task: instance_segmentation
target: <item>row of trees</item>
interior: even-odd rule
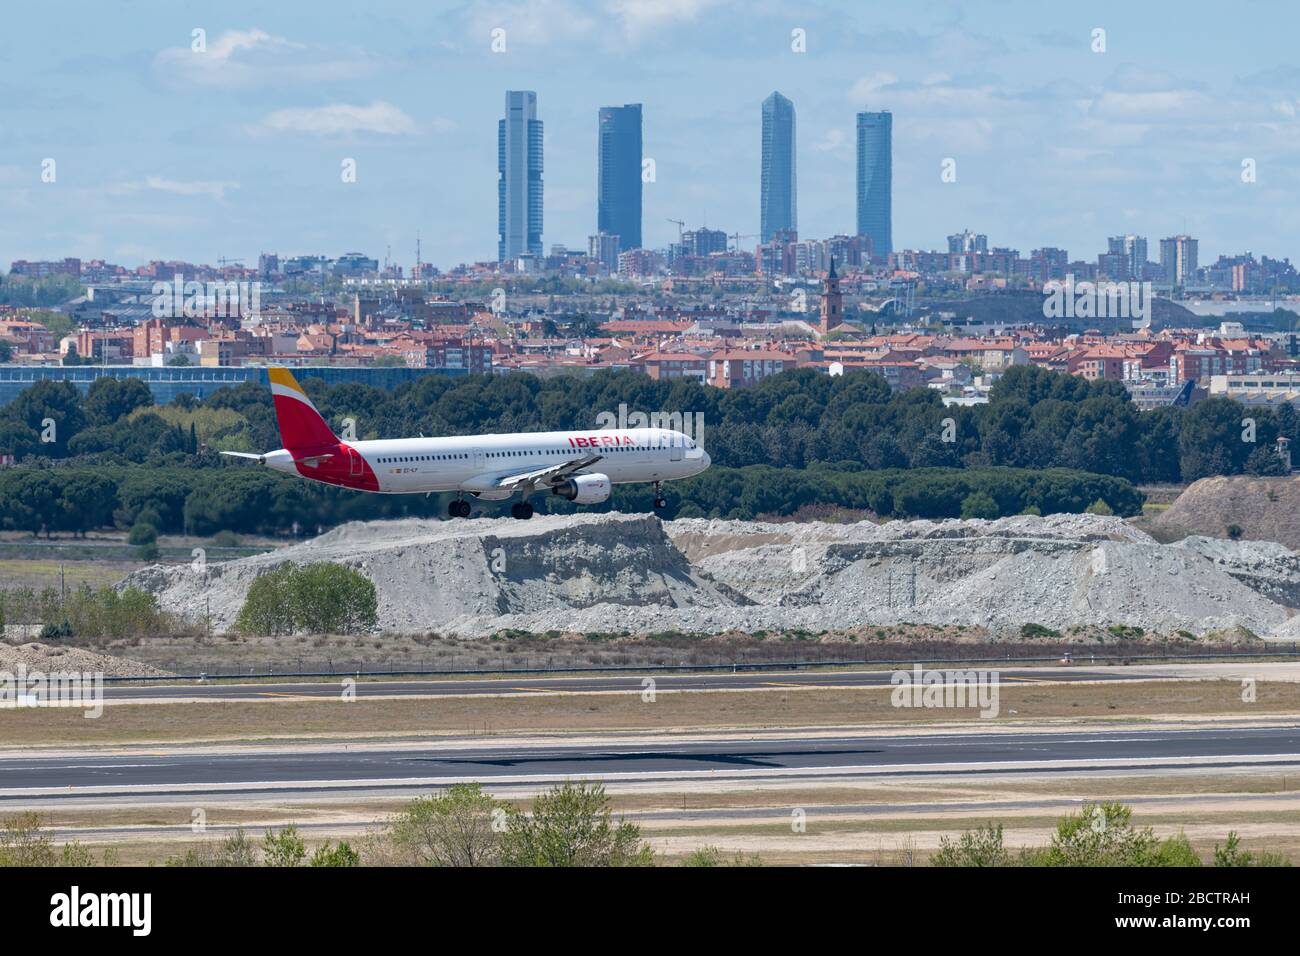
[[[183,632],[187,627],[173,611],[163,611],[155,596],[134,586],[121,589],[110,587],[93,588],[84,583],[62,595],[58,589],[13,588],[0,590],[0,629],[6,624],[43,624],[42,638],[114,639],[128,637],[149,637]]]
[[[53,275],[40,278],[33,278],[0,272],[0,304],[23,307],[41,307],[61,304],[82,294],[84,290],[77,277],[69,275]]]
[[[301,379],[316,405],[338,430],[362,439],[412,435],[593,428],[613,421],[635,424],[634,413],[663,414],[669,426],[703,424],[702,440],[718,465],[736,468],[758,465],[795,468],[850,462],[873,469],[1018,467],[1086,470],[1138,482],[1178,482],[1219,474],[1276,474],[1280,467],[1272,447],[1279,436],[1300,441],[1300,416],[1291,405],[1249,409],[1229,399],[1209,399],[1190,407],[1138,411],[1120,382],[1091,381],[1031,366],[1011,368],[994,387],[989,405],[945,408],[937,392],[924,388],[892,393],[883,377],[857,370],[833,378],[809,369],[791,370],[747,389],[721,390],[687,380],[659,381],[633,372],[602,372],[589,378],[542,379],[524,374],[454,378],[431,375],[388,391],[355,383],[327,386],[306,372]],[[196,454],[202,442],[228,450],[269,450],[281,444],[268,391],[251,383],[218,391],[201,404],[188,397],[158,409],[139,380],[100,379],[84,399],[67,383],[37,382],[0,412],[0,450],[23,458],[85,456],[138,463],[183,460],[202,467],[216,466],[216,456]]]
[[[220,841],[201,844],[166,862],[173,866],[354,866],[358,865],[564,867],[644,866],[654,864],[653,853],[636,825],[613,816],[609,798],[600,784],[570,783],[555,786],[536,798],[529,813],[486,794],[478,783],[456,784],[433,796],[417,798],[402,808],[390,821],[368,834],[356,850],[348,843],[326,844],[310,854],[295,826],[268,831],[259,844],[240,830]]]
[[[1182,831],[1162,840],[1148,827],[1138,827],[1133,822],[1131,808],[1118,802],[1086,803],[1079,811],[1059,819],[1048,846],[1024,848],[1014,853],[1004,846],[1002,825],[991,823],[963,833],[958,838],[942,837],[939,851],[931,858],[931,865],[947,867],[997,867],[1017,865],[1059,867],[1199,867],[1203,862]],[[1252,852],[1244,849],[1237,834],[1230,831],[1223,845],[1215,844],[1212,863],[1218,867],[1285,866],[1290,864],[1284,857],[1274,851]]]
[[[565,782],[538,796],[529,813],[494,798],[475,783],[456,784],[433,796],[417,798],[355,848],[347,842],[323,844],[310,854],[296,826],[266,832],[259,844],[240,829],[223,840],[199,844],[166,861],[169,866],[353,867],[359,865],[569,867],[649,866],[657,860],[637,825],[615,816],[603,785]],[[943,867],[1047,866],[1052,867],[1198,867],[1203,862],[1182,832],[1160,840],[1150,827],[1135,826],[1130,807],[1117,803],[1090,803],[1060,819],[1047,846],[1011,852],[1004,845],[1002,825],[991,823],[953,838],[944,837],[930,864]],[[24,813],[0,821],[0,866],[93,865],[100,862],[75,842],[56,850],[38,814]],[[1216,867],[1287,866],[1289,861],[1274,851],[1252,852],[1243,848],[1236,832],[1230,832],[1222,845],[1216,843],[1211,860]],[[707,845],[684,858],[687,866],[716,866],[727,862],[719,849]],[[760,865],[759,858],[736,855],[734,865]],[[102,865],[116,863],[109,851]]]
[[[304,534],[347,521],[402,517],[440,517],[450,496],[367,495],[286,476],[239,461],[210,468],[160,464],[153,467],[73,464],[0,470],[0,528],[41,534],[82,533],[99,528],[147,525],[161,533],[215,534],[220,531],[255,534]],[[1125,479],[1066,469],[942,468],[871,470],[852,462],[842,466],[820,465],[803,469],[712,467],[704,476],[665,485],[666,517],[720,517],[747,520],[763,515],[790,515],[806,505],[830,505],[898,518],[996,517],[1024,513],[1079,513],[1100,501],[1113,513],[1127,516],[1139,513],[1143,496]],[[631,512],[650,510],[650,492],[646,486],[616,486],[609,502],[595,508]],[[577,507],[556,496],[538,495],[534,502],[542,511],[572,513]],[[485,515],[505,513],[501,505],[484,504]]]

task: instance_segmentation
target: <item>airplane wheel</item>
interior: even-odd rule
[[[530,519],[533,515],[534,509],[532,505],[526,502],[518,502],[513,505],[511,511],[513,517],[517,519],[524,520]]]
[[[665,497],[655,497],[653,504],[654,510],[663,510],[667,504]]]
[[[448,512],[451,517],[456,518],[468,518],[471,511],[469,503],[462,500],[453,500],[448,507]]]

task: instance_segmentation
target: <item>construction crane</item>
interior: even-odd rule
[[[669,218],[666,220],[677,225],[679,233],[679,246],[682,242],[685,223],[684,221]]]
[[[218,263],[224,270],[228,265],[237,264],[242,266],[244,261],[242,258],[228,258],[223,256],[218,258]]]
[[[728,237],[734,242],[733,251],[738,252],[740,251],[739,239],[747,238],[755,238],[759,236],[759,234],[744,234],[734,233]]]

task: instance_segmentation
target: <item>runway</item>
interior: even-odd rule
[[[689,691],[749,691],[788,688],[857,688],[889,685],[895,670],[827,670],[823,671],[604,675],[560,677],[516,677],[479,679],[355,680],[357,699],[385,697],[443,697],[497,695],[511,696],[554,693],[642,693],[647,678],[652,676],[656,692]],[[248,701],[302,698],[338,699],[349,675],[341,674],[334,681],[237,683],[216,681],[137,685],[111,684],[105,686],[105,701],[110,704],[183,700]],[[1166,675],[1154,675],[1135,668],[1016,667],[1002,668],[985,664],[941,669],[997,671],[1003,681],[1022,683],[1045,683],[1176,679]]]
[[[547,785],[569,779],[671,783],[705,779],[751,780],[880,776],[1114,771],[1119,770],[1300,766],[1300,725],[1282,725],[1228,729],[1116,730],[1023,733],[999,732],[887,735],[763,735],[571,744],[547,738],[513,743],[465,742],[400,746],[383,743],[358,743],[296,747],[273,745],[247,749],[177,748],[26,757],[12,752],[0,761],[0,803],[41,796],[50,800],[127,795],[270,793],[419,790],[466,780],[497,784]]]

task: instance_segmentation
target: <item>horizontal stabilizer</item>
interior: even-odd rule
[[[264,455],[234,451],[221,451],[220,454],[231,457],[254,460],[264,464]]]

